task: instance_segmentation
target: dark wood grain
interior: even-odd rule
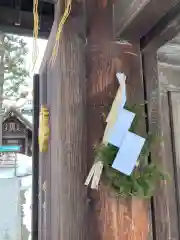
[[[134,0],[132,1],[128,1],[129,4],[128,4],[123,7],[123,1],[117,1],[116,0],[114,9],[115,11],[115,25],[116,33],[117,37],[122,37],[128,40],[132,40],[137,41],[142,37],[146,35],[157,23],[165,14],[178,3],[179,3],[179,0],[174,0],[170,1],[166,0]]]
[[[179,57],[180,51],[180,35],[178,32],[178,35],[173,38],[173,39],[169,41],[164,45],[159,48],[161,49],[158,49],[158,56],[159,64],[165,69],[169,69],[172,68],[177,70],[172,72],[173,74],[177,75],[178,71],[179,68],[180,70],[180,61]]]
[[[128,101],[132,103],[143,104],[144,100],[144,96],[141,66],[141,58],[139,45],[121,44],[113,40],[112,11],[111,5],[105,8],[99,8],[96,1],[89,0],[87,3],[87,44],[85,41],[82,32],[82,27],[77,32],[74,26],[74,20],[75,16],[72,15],[65,27],[61,37],[59,50],[56,61],[55,66],[47,65],[47,105],[50,110],[50,143],[47,158],[41,155],[42,171],[47,172],[47,168],[50,168],[50,175],[48,176],[42,172],[44,180],[51,183],[47,189],[47,204],[49,204],[50,208],[46,215],[46,220],[42,219],[42,225],[45,220],[47,239],[62,240],[127,240],[131,239],[146,240],[148,232],[148,218],[147,203],[142,201],[119,199],[112,197],[111,191],[101,183],[99,192],[92,191],[84,186],[84,182],[89,170],[93,163],[94,159],[94,151],[93,146],[101,141],[102,136],[104,129],[102,114],[108,111],[109,107],[113,100],[118,86],[116,77],[115,75],[117,71],[123,71],[127,75],[128,97]],[[41,74],[44,70],[46,60],[50,60],[55,37],[55,33],[57,29],[57,23],[55,20],[41,68]],[[139,134],[144,134],[145,130],[144,120],[142,120],[139,129]],[[40,239],[44,239],[43,233]],[[50,167],[46,161],[49,161]]]
[[[51,104],[51,129],[54,129],[51,133],[51,158],[53,163],[51,167],[52,171],[51,186],[51,238],[55,240],[64,239],[70,240],[73,239],[91,239],[91,237],[88,233],[89,223],[87,215],[88,211],[88,205],[86,189],[85,190],[84,183],[85,177],[87,173],[86,154],[86,90],[85,65],[84,44],[75,31],[71,28],[71,24],[69,23],[64,30],[60,46],[60,49],[56,63],[49,76],[54,82],[51,93],[54,99],[53,107]],[[59,80],[58,86],[57,83],[56,78],[52,78],[55,70]],[[54,144],[55,142],[59,145]],[[56,125],[56,130],[54,128]]]
[[[157,49],[166,43],[166,42],[171,40],[179,33],[180,29],[179,24],[180,26],[180,13],[179,15],[180,9],[180,1],[174,8],[170,9],[170,10],[158,23],[151,31],[141,39],[141,49],[144,51],[154,51],[159,50]]]
[[[103,135],[104,125],[102,115],[107,109],[106,107],[111,103],[115,93],[117,81],[115,75],[116,71],[124,71],[127,75],[127,86],[128,102],[132,104],[144,104],[143,95],[143,86],[141,72],[136,70],[140,69],[140,52],[138,46],[131,47],[132,50],[128,49],[133,55],[124,53],[127,51],[127,46],[121,45],[116,45],[116,52],[117,56],[115,66],[110,56],[109,60],[105,57],[105,53],[109,46],[107,44],[105,50],[96,45],[102,54],[93,51],[91,57],[91,74],[89,74],[90,78],[88,84],[88,136],[88,149],[89,163],[93,161],[94,152],[93,149],[94,144],[99,143]],[[99,216],[97,220],[99,224],[98,228],[100,233],[99,239],[107,240],[116,238],[114,239],[147,239],[149,222],[147,217],[148,213],[147,203],[133,199],[128,200],[124,204],[123,200],[114,198],[111,195],[111,191],[101,184],[99,200],[96,196],[92,196],[92,201],[94,204],[94,213],[96,217]],[[143,120],[139,122],[139,134],[144,134],[145,130]],[[134,230],[131,228],[134,223]],[[93,131],[92,132],[92,128],[97,130]],[[97,213],[99,208],[100,214]],[[142,214],[138,214],[139,210]],[[117,57],[119,52],[119,58]]]
[[[159,79],[158,71],[157,58],[157,52],[148,52],[143,55],[145,83],[146,83],[146,95],[148,103],[148,110],[149,130],[151,133],[159,135],[162,139],[162,142],[157,143],[153,148],[151,153],[151,157],[152,161],[156,161],[157,163],[161,164],[161,168],[169,173],[171,177],[171,183],[161,182],[155,195],[153,199],[154,213],[153,211],[154,219],[154,234],[156,237],[156,239],[179,239],[178,222],[177,207],[175,187],[174,169],[171,140],[170,118],[168,98],[168,94],[166,89],[162,87],[162,83],[163,79]],[[163,77],[163,73],[161,76]]]
[[[64,30],[61,40],[59,51],[55,66],[48,65],[47,75],[48,77],[48,106],[50,110],[50,118],[51,140],[49,148],[49,159],[51,162],[51,189],[47,191],[50,198],[51,211],[47,218],[50,218],[51,224],[49,239],[91,239],[88,230],[89,225],[87,216],[88,206],[88,201],[84,184],[85,176],[87,175],[86,158],[86,99],[86,90],[84,42],[74,30],[70,19]],[[54,42],[52,39],[47,51],[48,56],[47,59],[50,60]],[[53,30],[53,38],[54,40],[56,30]]]
[[[33,168],[32,177],[32,239],[34,240],[38,240],[38,235],[39,225],[38,221],[39,217],[38,213],[39,211],[38,207],[39,201],[39,153],[38,136],[37,131],[38,133],[39,123],[39,75],[35,75],[33,81],[33,140],[32,145],[33,149],[32,154],[32,170]]]
[[[88,140],[87,144],[88,148],[88,169],[92,166],[94,159],[94,153],[93,146],[101,141],[105,126],[102,114],[107,112],[114,98],[117,88],[117,80],[115,74],[119,71],[123,71],[127,76],[127,88],[128,102],[131,104],[144,104],[144,97],[143,82],[141,69],[141,57],[139,45],[123,44],[113,41],[112,26],[112,13],[109,6],[106,10],[97,8],[95,1],[90,0],[88,6],[88,33],[87,56],[87,122],[88,126],[87,131]],[[96,235],[92,235],[92,239],[112,240],[125,239],[147,239],[148,233],[148,212],[147,203],[133,199],[125,200],[112,197],[111,189],[109,189],[101,183],[100,190],[98,195],[90,191],[89,194],[93,207],[91,215],[98,227]],[[145,123],[143,118],[140,122],[139,134],[145,134]],[[102,27],[106,25],[106,29]],[[141,212],[140,216],[137,212]],[[134,223],[134,229],[132,226]]]

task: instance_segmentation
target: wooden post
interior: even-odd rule
[[[79,16],[76,18],[76,12],[69,19],[64,28],[61,37],[59,49],[55,65],[47,65],[47,88],[48,90],[47,105],[50,110],[50,142],[48,156],[51,166],[51,171],[50,188],[48,187],[47,199],[50,203],[50,210],[46,220],[51,222],[47,225],[48,231],[48,239],[59,240],[70,240],[74,239],[81,240],[92,240],[89,230],[89,221],[88,214],[90,210],[87,195],[87,191],[84,185],[84,180],[88,173],[86,157],[86,149],[87,145],[86,138],[86,81],[85,46],[86,42],[84,37],[85,33],[85,22],[83,16],[84,12],[80,12],[84,7],[83,3],[77,3]],[[51,58],[51,46],[54,45],[54,41],[49,43],[48,49],[50,53],[48,57]],[[55,26],[59,18],[56,13]],[[76,21],[80,17],[80,26]],[[73,5],[73,10],[77,7]],[[42,164],[44,162],[42,158]]]
[[[87,24],[88,28],[87,43],[87,103],[87,136],[88,162],[87,162],[89,169],[92,165],[94,160],[94,153],[93,146],[101,141],[105,127],[102,115],[107,112],[108,107],[113,102],[117,87],[117,82],[115,74],[119,71],[123,71],[127,76],[127,86],[128,102],[132,104],[144,104],[144,93],[141,69],[141,55],[138,45],[124,44],[115,41],[113,34],[113,8],[111,4],[109,4],[104,8],[102,4],[98,5],[96,0],[89,0],[87,6],[88,20]],[[91,223],[93,223],[91,231],[91,235],[92,239],[103,240],[118,240],[120,239],[127,240],[131,239],[136,240],[147,240],[148,234],[148,216],[147,203],[137,199],[124,199],[112,197],[110,191],[101,183],[99,194],[91,191],[89,194],[92,204]],[[140,134],[144,133],[145,129],[145,123],[143,119],[140,123]]]

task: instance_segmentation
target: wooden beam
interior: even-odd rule
[[[5,31],[5,32],[23,35],[33,36],[33,14],[32,12],[20,11],[19,10],[2,7],[0,7],[0,13],[1,11],[0,18],[0,26],[1,30]],[[45,15],[41,15],[40,27],[39,32],[39,36],[44,38],[48,38],[52,26],[53,20],[53,15],[52,17]],[[17,16],[20,16],[21,19],[17,23]]]
[[[179,3],[175,6],[177,7],[172,8],[170,12],[165,16],[164,16],[161,20],[146,36],[141,39],[141,49],[145,52],[157,51],[157,50],[167,42],[172,40],[172,38],[176,37],[180,30],[180,13],[179,15],[180,9],[180,3]]]
[[[132,40],[137,41],[142,37],[146,35],[157,23],[160,19],[168,13],[172,8],[176,6],[176,4],[180,2],[179,0],[171,0],[173,1],[165,0],[133,0],[129,1],[129,4],[127,4],[123,7],[121,7],[123,1],[119,0],[115,2],[114,13],[116,34],[117,38],[122,37],[128,40]]]

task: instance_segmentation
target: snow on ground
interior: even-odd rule
[[[21,178],[21,186],[22,190],[27,189],[29,189],[32,185],[32,175],[31,175],[29,176],[28,176]]]
[[[24,203],[22,207],[23,209],[23,226],[24,224],[29,233],[29,237],[28,240],[31,240],[31,220],[32,212],[31,208],[32,204],[32,176],[28,176],[21,179],[21,189],[26,189],[26,191],[24,195],[25,199],[25,205]]]
[[[16,176],[18,177],[22,177],[27,176],[32,174],[32,158],[27,156],[23,154],[17,153],[16,156],[17,161],[17,165],[13,167],[1,168],[0,169],[0,178],[13,178],[16,171]]]
[[[23,223],[26,227],[29,232],[29,240],[31,239],[31,214],[32,214],[31,210],[31,206],[32,202],[31,204],[32,194],[32,188],[30,187],[25,193],[25,204],[23,204],[23,212],[24,216],[23,219]]]
[[[26,190],[25,195],[25,204],[23,204],[23,215],[24,215],[23,219],[23,223],[26,227],[29,232],[29,236],[28,240],[31,240],[31,218],[32,190],[32,158],[27,156],[23,154],[17,153],[17,169],[16,167],[17,176],[20,178],[21,182],[21,189],[19,190]],[[4,169],[1,169],[0,174],[0,178],[12,178],[14,177],[15,169],[13,168],[8,168]]]

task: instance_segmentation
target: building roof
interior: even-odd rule
[[[3,116],[4,118],[3,122],[4,121],[9,117],[12,116],[14,116],[21,122],[30,130],[32,131],[32,122],[28,118],[21,114],[21,112],[14,107],[9,107],[6,111]],[[31,119],[32,121],[32,116]]]
[[[29,121],[32,125],[33,121],[33,117],[27,114],[25,114],[21,115],[28,120],[26,121]]]

